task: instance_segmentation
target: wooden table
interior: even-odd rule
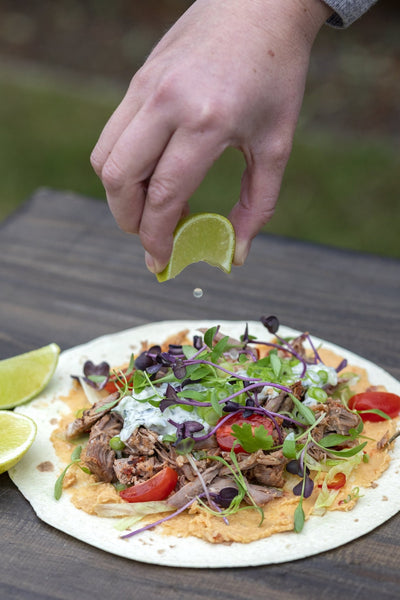
[[[253,320],[264,314],[277,314],[283,324],[302,330],[312,329],[314,334],[343,346],[379,364],[400,379],[400,261],[326,247],[273,236],[259,235],[245,267],[234,269],[230,277],[202,263],[189,268],[174,281],[160,285],[144,266],[143,251],[137,239],[121,232],[116,226],[104,203],[69,193],[40,190],[0,227],[0,359],[55,341],[64,349],[98,336],[155,320],[198,318]],[[214,598],[223,599],[337,599],[398,598],[400,587],[400,514],[368,535],[336,550],[295,562],[263,567],[219,570],[173,569],[128,561],[92,548],[40,522],[7,475],[0,475],[0,599],[31,599],[124,598],[169,600]],[[202,299],[193,298],[195,286],[205,290]]]

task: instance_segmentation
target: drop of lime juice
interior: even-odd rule
[[[200,288],[198,287],[193,290],[193,296],[196,298],[201,298],[203,295],[203,290]]]

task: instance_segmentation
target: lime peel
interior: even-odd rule
[[[31,446],[35,438],[37,429],[35,422],[25,415],[8,411],[0,410],[0,473],[7,471],[17,463],[21,459]]]
[[[9,409],[24,403],[30,400],[40,393],[46,386],[50,380],[57,366],[60,349],[57,344],[53,343],[41,348],[0,361],[0,409]]]
[[[235,233],[231,222],[224,216],[214,213],[196,213],[180,220],[175,230],[172,254],[169,262],[163,271],[156,275],[159,282],[164,282],[177,276],[184,268],[193,263],[203,261],[222,270],[228,274],[231,270],[235,247]]]

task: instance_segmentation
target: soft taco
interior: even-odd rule
[[[99,548],[129,558],[159,564],[196,567],[227,567],[275,563],[301,558],[339,546],[372,530],[399,510],[400,479],[392,476],[400,467],[400,449],[396,443],[400,400],[400,384],[381,368],[345,350],[280,325],[275,316],[249,323],[171,322],[155,323],[98,339],[63,353],[52,385],[40,399],[17,409],[32,417],[38,425],[38,437],[30,452],[9,474],[42,519],[61,530]]]

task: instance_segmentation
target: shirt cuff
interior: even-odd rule
[[[371,6],[377,2],[377,0],[322,0],[336,12],[327,20],[327,24],[333,27],[340,28],[346,28],[368,11]]]

